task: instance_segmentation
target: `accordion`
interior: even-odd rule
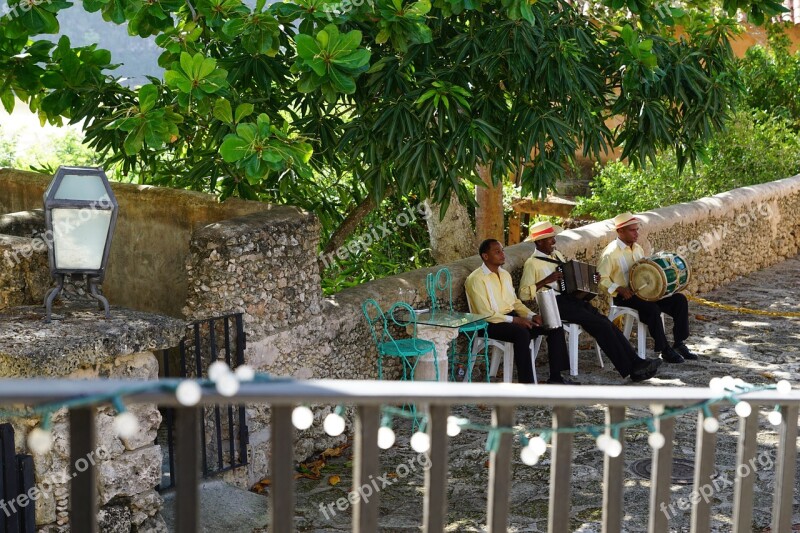
[[[555,270],[563,274],[563,278],[558,281],[560,292],[563,294],[571,295],[576,298],[587,301],[593,299],[598,293],[598,284],[596,280],[596,266],[573,260],[558,265]]]

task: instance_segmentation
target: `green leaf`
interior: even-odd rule
[[[232,107],[230,103],[227,99],[221,98],[215,102],[213,110],[213,116],[218,120],[224,123],[229,124],[233,123]]]
[[[254,105],[249,103],[244,103],[237,106],[235,113],[235,122],[238,123],[244,118],[248,116],[253,113],[254,109]]]
[[[151,84],[140,86],[139,93],[139,108],[142,113],[146,113],[153,108],[158,98],[158,90],[156,86]]]

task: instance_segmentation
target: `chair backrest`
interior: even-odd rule
[[[386,326],[386,318],[379,304],[373,299],[366,299],[362,305],[362,311],[368,323],[372,337],[377,346],[387,341],[386,336],[388,334]]]
[[[399,352],[400,346],[390,331],[390,327],[398,327],[406,331],[410,328],[411,344],[406,346],[423,354],[430,349],[426,348],[417,340],[417,323],[416,314],[411,306],[404,302],[397,302],[384,314],[379,305],[374,299],[368,299],[362,305],[362,310],[369,324],[373,338],[380,352],[380,346],[391,343]]]
[[[428,273],[426,280],[426,288],[431,301],[431,309],[436,309],[453,310],[452,293],[452,279],[451,274],[448,268],[444,267],[434,273]]]

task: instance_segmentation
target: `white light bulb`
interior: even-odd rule
[[[394,431],[390,428],[385,426],[379,427],[377,438],[378,442],[378,446],[382,449],[389,449],[394,445],[395,441],[395,435]]]
[[[216,390],[222,395],[228,397],[234,396],[238,391],[240,387],[239,381],[234,374],[229,372],[224,374],[216,380]]]
[[[525,465],[531,466],[537,464],[541,456],[540,454],[537,454],[535,450],[531,448],[530,444],[527,446],[523,447],[520,453],[520,458]]]
[[[218,360],[212,363],[211,363],[208,369],[208,376],[211,381],[216,382],[224,375],[231,374],[231,370],[225,362]]]
[[[713,377],[709,383],[709,387],[714,394],[720,394],[724,391],[724,387],[722,379],[718,377]]]
[[[292,416],[292,422],[295,428],[302,430],[308,429],[313,423],[314,417],[312,410],[305,406],[298,406],[293,409]]]
[[[768,415],[767,417],[770,424],[777,426],[781,424],[783,419],[782,414],[780,411],[771,411]]]
[[[240,382],[249,382],[254,380],[255,376],[255,371],[251,366],[247,365],[244,365],[237,367],[234,373]]]
[[[411,436],[410,442],[411,448],[415,451],[419,453],[423,453],[429,450],[430,446],[430,438],[428,434],[420,431],[418,431]]]
[[[132,413],[127,411],[118,414],[114,419],[113,426],[116,433],[120,438],[127,439],[132,437],[139,431],[139,423],[137,417]]]
[[[658,432],[650,434],[648,438],[648,443],[650,447],[657,450],[663,448],[666,442],[664,435]]]
[[[528,446],[538,455],[542,455],[546,452],[547,448],[547,444],[545,440],[540,436],[535,436],[529,441]]]
[[[27,444],[31,451],[37,454],[47,454],[52,448],[53,444],[50,431],[37,427],[30,432],[27,438]]]
[[[596,442],[597,448],[602,451],[605,451],[611,438],[608,434],[602,434],[597,437]]]
[[[459,423],[459,419],[454,416],[448,416],[447,423],[447,432],[448,436],[453,437],[458,435],[461,431],[461,427]]]
[[[786,380],[781,380],[777,382],[776,387],[777,392],[781,394],[789,394],[792,389],[790,382]]]
[[[729,376],[724,376],[721,380],[722,385],[725,390],[729,390],[734,388],[735,384],[735,381],[733,377],[728,375]]]
[[[200,401],[202,394],[202,388],[194,381],[190,381],[183,381],[176,387],[176,398],[181,405],[188,406],[194,406]]]
[[[739,378],[734,378],[733,382],[736,387],[743,388],[747,386],[748,385],[743,379]]]
[[[326,417],[323,423],[323,427],[326,433],[331,436],[336,436],[341,435],[345,428],[345,419],[336,413],[329,413]]]
[[[605,453],[611,457],[617,457],[621,454],[622,450],[622,445],[620,441],[612,438],[608,442],[606,446]]]
[[[713,417],[709,417],[704,419],[703,423],[703,427],[706,432],[711,433],[716,433],[719,428],[719,423],[717,419]]]
[[[750,416],[752,409],[751,405],[745,401],[740,401],[735,405],[734,409],[737,415],[743,418]]]
[[[665,409],[664,405],[660,404],[650,404],[650,409],[653,415],[658,416],[662,415],[664,413]]]

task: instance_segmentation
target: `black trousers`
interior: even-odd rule
[[[569,368],[568,353],[563,328],[548,330],[537,326],[531,329],[516,324],[503,322],[505,323],[489,323],[487,332],[490,338],[513,343],[514,349],[514,359],[517,370],[519,383],[533,383],[533,367],[531,358],[530,341],[537,336],[544,334],[547,338],[549,361],[550,377],[554,377],[562,371]]]
[[[578,324],[589,334],[594,337],[602,350],[609,358],[622,377],[627,377],[632,371],[634,366],[640,359],[628,340],[624,335],[607,317],[603,315],[587,301],[580,300],[569,295],[557,295],[556,299],[562,321]]]
[[[683,294],[677,293],[654,302],[645,301],[635,295],[626,301],[618,296],[614,298],[614,305],[628,307],[638,311],[641,321],[647,325],[649,332],[655,343],[655,352],[662,352],[668,345],[661,317],[662,312],[667,314],[673,318],[673,337],[675,343],[681,343],[689,337],[688,314],[688,301]]]

